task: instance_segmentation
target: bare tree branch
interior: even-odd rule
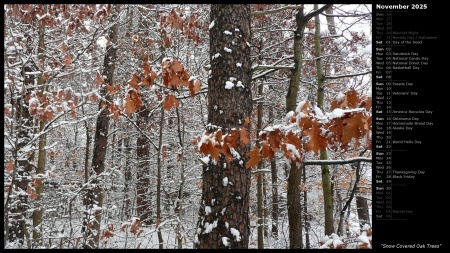
[[[357,76],[364,75],[372,73],[372,71],[366,71],[368,72],[364,72],[352,74],[348,74],[332,76],[327,76],[323,77],[326,79],[336,79],[348,77],[352,77]]]
[[[372,162],[372,158],[362,157],[356,157],[354,158],[347,159],[341,160],[325,160],[307,161],[303,161],[303,164],[306,165],[329,165],[344,164],[348,164],[358,162]]]
[[[290,5],[276,9],[269,10],[263,11],[256,11],[251,13],[251,16],[256,16],[260,15],[271,14],[283,11],[289,9],[301,9],[304,7],[301,5]]]

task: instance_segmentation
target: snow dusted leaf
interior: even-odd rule
[[[249,125],[250,121],[249,116],[248,118],[248,115],[244,121],[244,126],[245,126]]]
[[[7,167],[7,173],[11,173],[11,171],[13,171],[15,167],[15,166],[12,160],[10,160],[9,162],[8,160]]]
[[[331,138],[333,141],[339,143],[344,141],[342,141],[344,125],[343,124],[343,119],[339,118],[334,118],[327,123],[326,128],[332,133]]]
[[[102,240],[110,238],[114,236],[114,225],[112,224],[108,224],[106,229],[103,230],[101,235],[100,240]]]
[[[172,109],[173,107],[177,107],[179,106],[179,102],[177,98],[174,95],[170,94],[166,96],[163,103],[164,109],[168,111]]]
[[[203,145],[200,148],[200,153],[201,153],[205,155],[211,155],[211,158],[215,160],[216,162],[219,161],[220,151],[220,149],[214,146],[211,141],[208,141],[201,144]]]
[[[141,232],[142,234],[142,228],[141,230],[142,225],[139,218],[135,218],[133,219],[132,220],[131,226],[130,228],[130,232],[137,236],[138,237]]]
[[[217,143],[221,143],[222,142],[222,138],[223,134],[222,133],[222,129],[221,131],[220,129],[216,131],[215,135],[215,139]]]
[[[33,184],[37,187],[40,185],[42,180],[40,179],[34,178],[32,181]]]
[[[27,187],[27,192],[29,195],[31,199],[35,199],[37,198],[37,194],[36,193],[35,188],[29,185]]]
[[[346,118],[342,121],[344,121],[343,126],[344,124],[343,133],[343,137],[342,139],[344,143],[349,143],[354,137],[358,142],[358,140],[362,135],[363,130],[368,130],[368,127],[367,120],[364,116],[362,112],[358,112],[356,113],[352,113],[351,117],[350,118]]]
[[[364,107],[368,112],[372,107],[372,98],[370,97],[366,99],[361,102],[360,107]]]
[[[128,83],[129,85],[139,91],[140,91],[139,83],[140,81],[138,76],[134,73],[131,80]]]
[[[194,80],[196,81],[190,81],[189,84],[190,93],[191,97],[194,97],[196,92],[200,91],[201,89],[201,85],[199,80]]]
[[[240,135],[240,146],[243,147],[243,146],[249,144],[250,142],[250,138],[249,140],[250,133],[248,132],[246,127],[242,127],[239,131]]]
[[[265,158],[269,160],[269,161],[273,159],[274,155],[274,151],[270,147],[267,142],[268,141],[263,141],[262,144],[262,154],[263,158]]]
[[[360,102],[360,100],[357,91],[353,90],[351,90],[346,93],[346,94],[344,103],[346,107],[351,108],[357,108]]]
[[[260,161],[260,155],[259,148],[255,146],[256,147],[253,147],[252,151],[247,153],[246,156],[250,158],[245,165],[245,166],[247,169],[253,167],[255,169]]]
[[[287,149],[287,145],[284,143],[282,144],[281,145],[281,149],[283,152],[286,158],[290,160],[293,160],[292,154],[290,150]]]
[[[282,135],[279,129],[275,129],[277,130],[271,131],[268,134],[268,143],[269,143],[271,148],[275,151],[279,149],[280,147],[282,136]]]
[[[314,120],[312,123],[312,127],[309,129],[303,131],[303,134],[309,136],[310,138],[309,142],[307,143],[305,147],[305,151],[310,151],[310,150],[314,151],[315,155],[318,155],[318,151],[321,150],[326,150],[327,144],[327,139],[323,136],[322,135],[321,124],[317,121]]]
[[[226,135],[225,139],[225,143],[227,143],[228,144],[230,148],[236,148],[238,146],[237,139],[239,135],[239,131],[237,130],[232,130]]]
[[[65,66],[69,66],[72,62],[72,60],[70,56],[71,55],[66,55],[64,58],[64,62],[63,62]]]
[[[177,59],[173,59],[171,68],[176,72],[182,72],[184,68],[183,66]]]
[[[298,151],[300,153],[301,153],[302,147],[302,143],[300,138],[295,134],[291,131],[290,131],[284,136],[283,137],[283,142],[286,143],[293,145]]]
[[[61,50],[64,54],[67,50],[67,46],[65,42],[63,42],[61,46]]]
[[[125,111],[127,115],[128,113],[128,115],[135,112],[136,111],[136,107],[132,99],[130,98],[132,97],[127,96],[125,99]]]
[[[98,71],[95,79],[94,84],[99,85],[103,83],[104,81],[104,79],[99,73]]]
[[[106,84],[106,88],[108,92],[112,95],[116,92],[114,88],[108,84]]]

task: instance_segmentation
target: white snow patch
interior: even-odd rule
[[[227,237],[222,237],[222,242],[225,247],[229,246],[230,244],[229,240],[231,240]]]
[[[370,241],[368,237],[367,238],[367,234],[366,231],[363,231],[361,235],[357,237],[357,240],[362,243],[367,243],[368,247],[370,248]]]
[[[240,167],[241,166],[243,166],[243,161],[241,159],[239,162]]]
[[[210,23],[209,28],[210,31],[214,26],[215,24],[215,20],[214,20]]]
[[[332,111],[333,112],[326,113],[326,115],[329,119],[338,118],[342,117],[345,113],[348,113],[362,111],[365,109],[363,108],[357,108],[353,109],[345,110],[338,108],[337,108]]]
[[[233,148],[230,148],[229,152],[230,150],[230,152],[233,156],[233,158],[240,159],[241,158],[239,153]]]
[[[229,226],[229,223],[227,222],[225,222],[225,226],[228,230]]]
[[[225,207],[221,210],[221,213],[223,216],[227,208]]]
[[[246,42],[247,46],[250,47],[251,47],[251,44],[248,42]]]
[[[293,115],[294,115],[294,111],[290,111],[286,114],[285,118],[285,122],[288,123],[290,123],[290,121]]]
[[[241,81],[238,81],[236,87],[240,88],[239,87],[245,88],[244,87]]]
[[[205,214],[208,215],[211,213],[211,207],[209,206],[205,206]]]
[[[231,228],[230,231],[231,233],[234,237],[237,242],[239,242],[241,239],[240,233],[237,229],[233,228]]]
[[[227,186],[228,184],[228,178],[226,177],[224,177],[223,180],[222,184],[223,182],[223,186]]]
[[[339,92],[339,93],[336,97],[337,102],[342,102],[344,100],[345,96],[345,94],[341,92]]]
[[[201,158],[200,159],[203,163],[208,164],[210,160],[209,156]]]
[[[299,152],[294,145],[287,143],[286,144],[286,149],[292,153],[290,154],[294,157],[297,157],[299,160],[301,157]]]
[[[207,234],[211,232],[213,228],[214,229],[216,226],[217,228],[217,221],[219,220],[215,220],[214,222],[210,224],[209,222],[205,222],[204,226],[205,230],[204,230],[203,234]]]
[[[240,63],[236,63],[237,68],[238,67],[241,67],[243,65]]]
[[[230,82],[231,81],[226,81],[225,88],[226,89],[232,89],[234,87],[234,83]]]
[[[217,58],[221,56],[220,53],[216,53],[212,58],[213,61],[216,57]]]
[[[232,32],[228,31],[229,30],[225,30],[223,33],[226,35],[232,35]]]
[[[241,31],[237,28],[235,28],[235,31],[237,32]]]
[[[98,38],[96,42],[97,44],[98,45],[103,48],[104,47],[106,47],[107,41],[108,40],[104,37],[106,36],[102,36]]]
[[[224,47],[224,50],[229,53],[233,52],[232,51],[230,48]]]
[[[315,106],[314,109],[315,112],[317,117],[320,119],[324,118],[324,115],[322,111],[319,107]]]
[[[370,229],[371,228],[369,224],[365,223],[367,224],[364,224],[361,230],[364,231],[366,231]]]
[[[366,46],[362,51],[363,54],[368,54],[372,55],[372,44],[370,44]]]
[[[190,76],[190,78],[188,80],[189,82],[198,78],[198,76]]]

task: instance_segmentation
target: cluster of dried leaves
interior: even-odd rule
[[[251,151],[246,154],[249,158],[245,165],[246,168],[255,168],[258,164],[261,158],[271,160],[280,149],[286,158],[299,164],[303,161],[301,154],[312,150],[317,157],[320,150],[326,150],[327,147],[337,149],[346,150],[351,146],[359,147],[363,145],[365,149],[371,149],[371,119],[372,121],[371,109],[372,105],[371,98],[361,96],[354,90],[350,90],[342,98],[333,100],[331,104],[331,110],[339,110],[340,114],[332,113],[327,117],[317,110],[317,108],[312,108],[307,101],[291,115],[285,125],[275,126],[262,131],[259,134],[260,147],[255,146]],[[213,133],[205,132],[203,138],[198,137],[194,140],[193,144],[198,147],[196,151],[204,155],[210,155],[213,160],[219,161],[220,154],[223,154],[227,163],[233,158],[234,150],[240,146],[246,145],[250,143],[249,134],[247,130],[248,118],[243,127],[238,130],[230,130],[225,136],[220,129]],[[332,116],[333,115],[340,115],[340,117]]]

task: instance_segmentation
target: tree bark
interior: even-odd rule
[[[252,108],[251,83],[251,64],[249,43],[251,38],[250,21],[250,5],[240,5],[216,4],[211,6],[210,21],[215,23],[210,30],[210,56],[221,55],[211,60],[211,76],[208,82],[208,132],[213,133],[220,128],[225,135],[233,128],[239,129],[244,127],[248,130],[250,126],[244,126],[245,119],[251,115]],[[242,146],[234,147],[240,158],[233,158],[228,165],[221,153],[219,161],[210,161],[207,166],[203,166],[203,180],[201,204],[199,212],[198,229],[195,240],[196,246],[201,249],[228,248],[248,248],[250,230],[249,223],[249,193],[251,181],[250,169],[244,168],[248,158],[245,154],[250,151],[250,143]],[[227,81],[234,83],[235,87],[226,90],[225,85]],[[244,87],[236,87],[239,80]],[[233,34],[229,35],[223,31],[228,31]]]
[[[138,166],[136,175],[137,183],[136,187],[137,189],[137,213],[140,218],[140,221],[144,224],[150,225],[152,223],[151,218],[151,202],[150,198],[151,194],[149,191],[150,185],[150,145],[146,137],[141,134],[137,139],[137,152]],[[144,130],[148,117],[149,112],[147,108],[144,107],[138,114],[139,123],[139,127]]]
[[[278,205],[278,182],[276,160],[277,159],[273,158],[270,163],[271,165],[272,189],[272,234],[276,239],[278,236],[278,214],[279,210]],[[269,106],[269,119],[273,119],[273,108]]]
[[[366,224],[371,225],[370,218],[369,209],[366,198],[358,195],[357,197],[356,195],[356,204],[359,222],[361,227],[363,227],[365,223]],[[360,192],[358,187],[356,191]]]

